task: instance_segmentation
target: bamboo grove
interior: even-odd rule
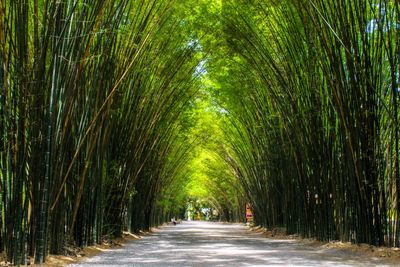
[[[15,265],[25,265],[32,256],[37,264],[44,262],[47,254],[63,254],[69,246],[86,246],[102,242],[103,238],[118,237],[125,231],[137,232],[165,222],[174,216],[184,216],[186,203],[198,201],[218,210],[221,220],[243,221],[246,201],[252,204],[256,224],[269,228],[284,227],[289,235],[295,233],[325,241],[336,240],[400,247],[399,99],[400,21],[399,2],[395,0],[148,0],[0,0],[0,251]]]
[[[60,254],[69,245],[84,246],[100,242],[104,236],[119,236],[123,230],[138,231],[163,221],[168,213],[157,205],[157,197],[163,186],[167,186],[185,162],[183,158],[191,146],[186,140],[185,129],[179,119],[183,107],[197,90],[195,69],[202,57],[183,25],[178,1],[139,0],[135,1],[54,0],[14,1],[0,0],[0,74],[1,106],[0,110],[1,154],[0,250],[6,252],[8,260],[16,265],[25,264],[28,256],[34,256],[36,264],[43,262],[47,253]]]
[[[251,1],[225,1],[222,11],[221,32],[225,39],[224,46],[218,52],[229,56],[228,60],[216,57],[210,60],[210,74],[219,86],[214,93],[224,108],[229,111],[224,129],[227,142],[221,148],[235,175],[240,181],[254,209],[256,223],[268,228],[285,227],[289,234],[297,233],[305,237],[313,237],[319,240],[338,240],[377,245],[400,246],[399,114],[399,68],[400,38],[399,2],[387,0],[368,1],[350,0],[329,1],[315,0]]]

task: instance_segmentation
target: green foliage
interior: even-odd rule
[[[190,124],[183,123],[184,109],[198,89],[196,67],[204,56],[197,45],[191,43],[197,36],[187,35],[195,18],[190,18],[190,24],[181,23],[187,13],[186,1],[46,1],[1,2],[0,32],[1,44],[0,56],[1,124],[1,222],[0,251],[6,250],[9,262],[24,265],[27,255],[34,256],[37,263],[43,262],[47,253],[62,253],[66,245],[73,244],[84,246],[101,241],[103,235],[119,236],[126,227],[133,231],[148,228],[164,219],[162,210],[157,209],[157,197],[177,179],[193,142],[187,134]]]
[[[0,252],[6,251],[8,261],[16,265],[25,264],[27,256],[35,256],[36,263],[42,263],[47,253],[62,253],[66,245],[84,246],[100,242],[103,236],[119,236],[123,230],[138,231],[183,216],[189,202],[193,208],[211,207],[218,212],[222,220],[243,221],[245,203],[250,202],[254,209],[256,223],[270,228],[285,226],[288,232],[325,240],[335,239],[399,247],[400,222],[399,105],[399,2],[392,0],[343,0],[339,1],[301,0],[268,1],[264,0],[195,1],[179,0],[57,1],[38,0],[0,1]]]
[[[243,221],[243,217],[244,197],[239,185],[232,172],[232,170],[219,155],[224,137],[222,129],[226,114],[222,112],[220,106],[216,104],[211,92],[214,85],[209,79],[208,68],[205,68],[206,72],[201,75],[202,86],[193,98],[182,118],[183,125],[190,125],[185,135],[187,142],[192,143],[190,154],[186,155],[188,159],[185,165],[179,170],[177,179],[174,180],[171,185],[164,188],[164,193],[160,195],[161,200],[159,205],[163,205],[165,209],[171,211],[167,215],[170,217],[183,217],[182,211],[187,208],[188,203],[201,203],[215,210],[220,215],[220,219],[231,221]],[[169,209],[166,207],[175,207]]]
[[[288,233],[298,233],[324,240],[336,239],[382,245],[398,245],[397,232],[399,222],[398,217],[398,188],[398,69],[398,26],[394,17],[399,8],[396,1],[243,1],[226,1],[222,13],[224,22],[219,36],[223,35],[226,41],[221,55],[214,56],[214,80],[221,85],[215,93],[230,114],[230,124],[226,126],[228,144],[226,150],[227,160],[233,168],[255,210],[256,223],[267,227],[286,226]],[[222,58],[228,54],[230,58],[227,65]]]

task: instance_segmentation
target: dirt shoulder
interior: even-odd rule
[[[342,242],[338,241],[324,242],[318,241],[314,239],[304,239],[297,235],[287,235],[284,229],[279,228],[271,230],[267,230],[261,227],[250,227],[250,231],[260,233],[266,237],[266,238],[290,240],[296,240],[305,245],[311,246],[321,250],[326,249],[339,251],[348,252],[355,254],[361,255],[366,258],[379,258],[382,262],[390,264],[400,263],[400,248],[378,247],[366,244],[353,244],[349,242]]]
[[[34,264],[30,266],[53,267],[63,267],[69,264],[78,263],[87,258],[95,256],[107,250],[112,249],[119,249],[124,247],[127,242],[140,239],[144,236],[150,234],[150,232],[140,232],[138,235],[127,232],[124,232],[122,237],[120,238],[110,240],[106,240],[101,244],[95,246],[91,246],[79,249],[74,253],[72,251],[73,255],[66,256],[62,255],[49,255],[46,259],[45,264],[41,265],[36,265]]]
[[[116,249],[123,248],[126,242],[135,240],[140,239],[144,236],[149,234],[152,232],[140,232],[138,235],[127,232],[124,232],[122,237],[120,238],[109,240],[104,240],[102,244],[100,244],[83,248],[75,247],[69,247],[65,249],[67,255],[47,255],[45,264],[39,265],[33,264],[29,264],[29,266],[54,267],[63,267],[69,264],[78,263],[87,258],[92,257],[105,251],[111,249]],[[13,266],[5,262],[5,258],[4,255],[1,255],[0,266]],[[34,259],[29,259],[30,263],[33,263]],[[156,229],[152,229],[152,231],[156,231]]]

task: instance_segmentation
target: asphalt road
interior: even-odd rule
[[[348,252],[331,249],[324,249],[308,246],[293,240],[276,240],[264,237],[260,234],[249,231],[245,226],[238,224],[230,224],[203,222],[184,222],[175,226],[162,227],[153,234],[128,243],[122,248],[110,250],[77,264],[69,265],[69,267],[106,266],[230,266],[322,266],[326,267],[333,266],[337,267],[350,266],[389,266],[380,263],[378,258],[368,258]]]

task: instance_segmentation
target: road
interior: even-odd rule
[[[264,237],[260,234],[249,231],[245,226],[238,224],[230,224],[203,222],[184,222],[175,226],[162,227],[153,234],[125,244],[123,248],[110,250],[88,259],[81,263],[70,265],[68,267],[107,266],[209,266],[314,266],[334,267],[355,266],[391,266],[380,264],[378,258],[368,258],[348,252],[331,249],[325,249],[308,246],[294,240],[277,240]]]

